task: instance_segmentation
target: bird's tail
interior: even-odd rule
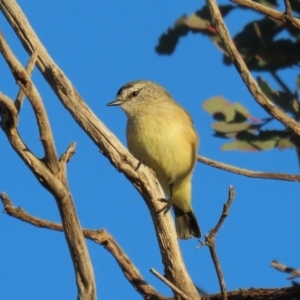
[[[201,232],[195,215],[192,209],[188,212],[184,212],[177,207],[177,206],[173,204],[173,207],[175,215],[175,220],[177,235],[179,239],[188,239],[193,237],[198,238],[202,237],[201,236]]]

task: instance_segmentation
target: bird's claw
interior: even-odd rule
[[[157,212],[159,213],[164,212],[165,215],[168,212],[172,206],[172,200],[170,199],[161,198],[157,199],[158,201],[166,203],[166,205]]]

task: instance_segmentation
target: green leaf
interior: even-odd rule
[[[231,103],[227,100],[220,96],[216,97],[214,97],[204,101],[202,105],[204,109],[205,110],[213,116],[217,113],[224,113],[227,109],[231,107]]]
[[[243,151],[256,151],[260,150],[258,149],[254,146],[245,141],[241,141],[235,140],[235,141],[228,143],[222,145],[221,149],[225,151],[230,151],[234,150]]]
[[[268,83],[265,81],[259,76],[257,79],[257,82],[260,88],[263,92],[267,98],[273,102],[274,102],[273,96],[273,92],[270,87]]]
[[[247,122],[239,123],[232,123],[220,122],[216,122],[212,124],[212,128],[216,131],[223,133],[235,133],[247,130],[252,124]]]
[[[239,123],[243,122],[249,118],[250,114],[246,107],[242,106],[241,104],[237,102],[232,104],[227,100],[220,96],[216,97],[214,97],[207,100],[203,102],[203,108],[214,117],[214,119],[218,120],[219,121],[225,121],[228,123],[232,122]]]
[[[258,77],[257,80],[259,86],[268,99],[278,106],[286,112],[288,112],[294,115],[296,115],[299,109],[297,99],[295,99],[295,95],[293,95],[290,93],[276,90],[272,90],[267,82],[265,81],[260,77]]]
[[[189,18],[185,18],[184,22],[186,26],[187,26],[192,29],[199,30],[203,30],[207,28],[210,24],[209,20],[201,18],[201,17],[195,14],[193,14],[188,17]]]
[[[235,111],[240,113],[242,115],[247,119],[249,118],[250,114],[247,108],[239,103],[238,102],[234,102],[232,106]]]

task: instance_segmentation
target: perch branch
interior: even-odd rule
[[[136,167],[139,163],[118,140],[93,113],[82,99],[67,77],[63,73],[51,58],[33,30],[24,15],[15,1],[9,0],[0,0],[0,7],[4,15],[21,41],[26,51],[30,56],[35,49],[39,49],[39,54],[36,64],[42,74],[54,91],[64,106],[70,113],[79,125],[99,148],[102,154],[108,158],[114,167],[126,176],[140,193],[145,201],[150,211],[157,237],[165,270],[165,274],[169,281],[170,281],[192,299],[199,299],[200,297],[187,271],[181,255],[173,222],[170,213],[165,215],[156,213],[161,209],[163,204],[155,200],[163,197],[162,190],[152,171],[148,167],[142,166],[136,170]]]
[[[269,179],[277,180],[290,181],[296,182],[300,181],[300,175],[297,175],[280,173],[260,172],[248,170],[240,168],[223,163],[214,160],[198,155],[197,157],[197,161],[210,166],[216,168],[223,170],[240,175],[254,178]]]
[[[232,61],[244,82],[257,103],[269,114],[275,118],[280,122],[292,130],[298,136],[300,136],[300,124],[286,114],[279,108],[272,103],[264,94],[259,87],[256,81],[254,80],[241,56],[237,50],[231,38],[228,30],[224,22],[219,9],[215,1],[216,0],[206,0],[208,6],[215,26],[221,39],[225,46],[230,56]]]
[[[86,238],[91,240],[98,244],[103,246],[108,252],[110,252],[120,267],[124,275],[127,279],[138,292],[142,295],[144,299],[155,300],[165,300],[170,299],[165,297],[160,294],[150,285],[146,282],[132,262],[122,249],[113,238],[106,230],[93,230],[83,229],[83,233]],[[12,202],[6,194],[3,192],[0,196],[4,209],[4,212],[13,217],[39,228],[43,228],[63,232],[63,227],[61,224],[44,220],[33,216],[24,211],[23,209],[15,207]]]

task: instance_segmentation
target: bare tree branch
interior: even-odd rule
[[[173,290],[180,296],[184,299],[189,300],[189,297],[180,290],[169,281],[163,276],[156,271],[156,270],[152,268],[151,267],[150,272],[159,279]]]
[[[1,127],[8,128],[16,128],[18,124],[18,112],[15,106],[9,97],[0,92],[0,108],[1,124],[0,122]]]
[[[286,114],[279,108],[272,103],[264,94],[259,87],[257,83],[253,78],[248,69],[241,56],[237,50],[231,38],[228,30],[222,18],[219,8],[214,0],[206,0],[208,6],[215,26],[218,32],[220,37],[226,48],[230,56],[232,61],[242,78],[251,94],[252,94],[257,103],[269,114],[275,118],[280,122],[292,130],[298,136],[300,136],[300,124]]]
[[[233,291],[227,293],[230,300],[282,300],[293,299],[298,300],[299,296],[300,288],[298,287],[284,287],[286,288],[274,289],[261,288],[259,289],[252,288],[245,290],[247,289],[240,289]],[[222,296],[219,294],[215,294],[207,296],[203,296],[202,300],[221,300]]]
[[[99,148],[102,153],[107,157],[117,170],[123,173],[133,184],[142,195],[150,211],[159,245],[165,270],[166,277],[175,285],[192,299],[199,299],[200,297],[187,271],[181,255],[173,222],[170,213],[165,215],[156,213],[163,205],[156,200],[163,197],[162,190],[153,172],[148,168],[143,166],[136,170],[138,162],[93,113],[79,95],[68,79],[58,67],[51,58],[33,30],[22,12],[16,2],[8,0],[0,0],[0,8],[8,21],[20,39],[26,51],[31,55],[34,50],[38,49],[39,53],[37,61],[37,65],[42,74],[59,98],[65,107],[71,114],[75,120]]]
[[[26,71],[29,77],[30,77],[34,69],[36,61],[38,56],[38,52],[37,49],[36,49],[31,56],[26,67]],[[22,89],[23,88],[20,88],[17,96],[15,101],[15,105],[18,111],[19,113],[24,101],[25,95],[25,94]]]
[[[225,281],[223,274],[218,256],[216,250],[216,235],[218,232],[229,213],[229,209],[235,196],[235,192],[233,187],[229,186],[228,198],[227,203],[224,204],[222,213],[218,222],[214,228],[214,229],[210,230],[209,234],[205,236],[205,242],[200,244],[199,248],[205,245],[209,247],[209,250],[215,267],[218,278],[219,284],[221,291],[223,299],[223,300],[227,300],[228,298]]]
[[[96,290],[93,270],[89,255],[76,212],[71,194],[67,185],[67,180],[65,176],[65,172],[61,172],[59,162],[56,157],[51,157],[57,161],[46,165],[45,160],[37,158],[28,148],[21,139],[16,127],[17,124],[16,119],[17,110],[12,100],[0,93],[1,112],[4,116],[1,126],[13,148],[16,152],[31,170],[38,180],[54,197],[58,206],[59,210],[65,230],[65,235],[73,262],[78,290],[78,299],[91,300],[96,299]],[[0,50],[10,65],[12,72],[17,73],[16,77],[23,81],[21,84],[27,96],[31,102],[38,120],[40,131],[44,140],[42,140],[46,154],[51,152],[51,156],[56,155],[49,122],[41,100],[35,88],[31,82],[26,72],[14,56],[12,56],[10,51],[0,34]],[[56,166],[50,170],[50,166]],[[55,169],[58,165],[58,170]]]
[[[67,169],[66,165],[70,160],[75,153],[76,142],[72,142],[68,147],[66,151],[61,156],[59,160],[61,167],[61,168],[64,172],[65,178],[67,175]]]
[[[260,172],[248,170],[240,168],[223,163],[198,155],[197,157],[197,161],[210,166],[216,168],[223,170],[240,175],[255,178],[268,179],[279,180],[288,181],[292,181],[296,182],[300,181],[300,175],[288,174],[280,173]]]
[[[98,244],[103,246],[106,250],[112,254],[116,261],[119,265],[124,275],[134,288],[136,290],[146,299],[153,300],[165,300],[170,299],[160,294],[150,285],[145,281],[137,269],[129,258],[122,249],[113,238],[106,230],[95,230],[83,229],[83,233],[86,238],[91,240]],[[23,209],[15,207],[9,198],[4,192],[0,196],[4,208],[4,212],[13,217],[39,228],[43,228],[58,231],[63,232],[63,227],[61,224],[44,220],[33,216],[24,211]]]
[[[292,17],[292,10],[291,5],[289,1],[290,0],[284,0],[286,11],[285,9],[285,14],[290,17]]]
[[[1,53],[9,66],[14,77],[16,81],[22,88],[22,89],[28,98],[31,104],[35,114],[37,121],[40,135],[40,139],[44,148],[45,156],[44,160],[46,164],[52,172],[54,174],[59,174],[59,166],[55,146],[51,129],[50,124],[48,120],[46,111],[41,98],[36,88],[32,82],[28,74],[10,49],[5,41],[2,33],[0,31],[0,49]]]
[[[230,1],[240,5],[243,6],[251,8],[266,15],[275,19],[277,19],[287,23],[289,23],[296,27],[300,29],[300,20],[295,18],[290,14],[288,14],[287,6],[286,8],[286,12],[283,13],[266,6],[253,1],[247,0],[230,0]]]
[[[300,277],[300,270],[295,269],[282,264],[279,262],[275,260],[274,259],[271,263],[271,267],[272,267],[282,272],[288,273],[292,275],[287,278],[289,280],[294,279],[298,277]]]
[[[163,197],[162,190],[152,171],[148,167],[142,166],[136,170],[138,162],[93,113],[79,95],[68,79],[53,61],[31,27],[28,21],[15,1],[9,0],[0,0],[0,8],[8,21],[20,39],[26,51],[31,55],[36,48],[39,52],[37,62],[37,66],[46,80],[50,85],[65,107],[71,114],[75,120],[99,148],[103,155],[107,157],[117,170],[123,173],[133,184],[141,194],[147,205],[150,211],[155,228],[165,270],[165,276],[175,285],[192,299],[199,299],[200,297],[185,267],[179,247],[173,222],[170,213],[166,214],[156,214],[163,207],[158,199]]]
[[[228,197],[227,203],[224,204],[222,213],[218,222],[215,227],[209,234],[215,236],[218,232],[224,222],[226,218],[229,214],[229,210],[233,201],[235,196],[235,192],[233,186],[229,186]]]

